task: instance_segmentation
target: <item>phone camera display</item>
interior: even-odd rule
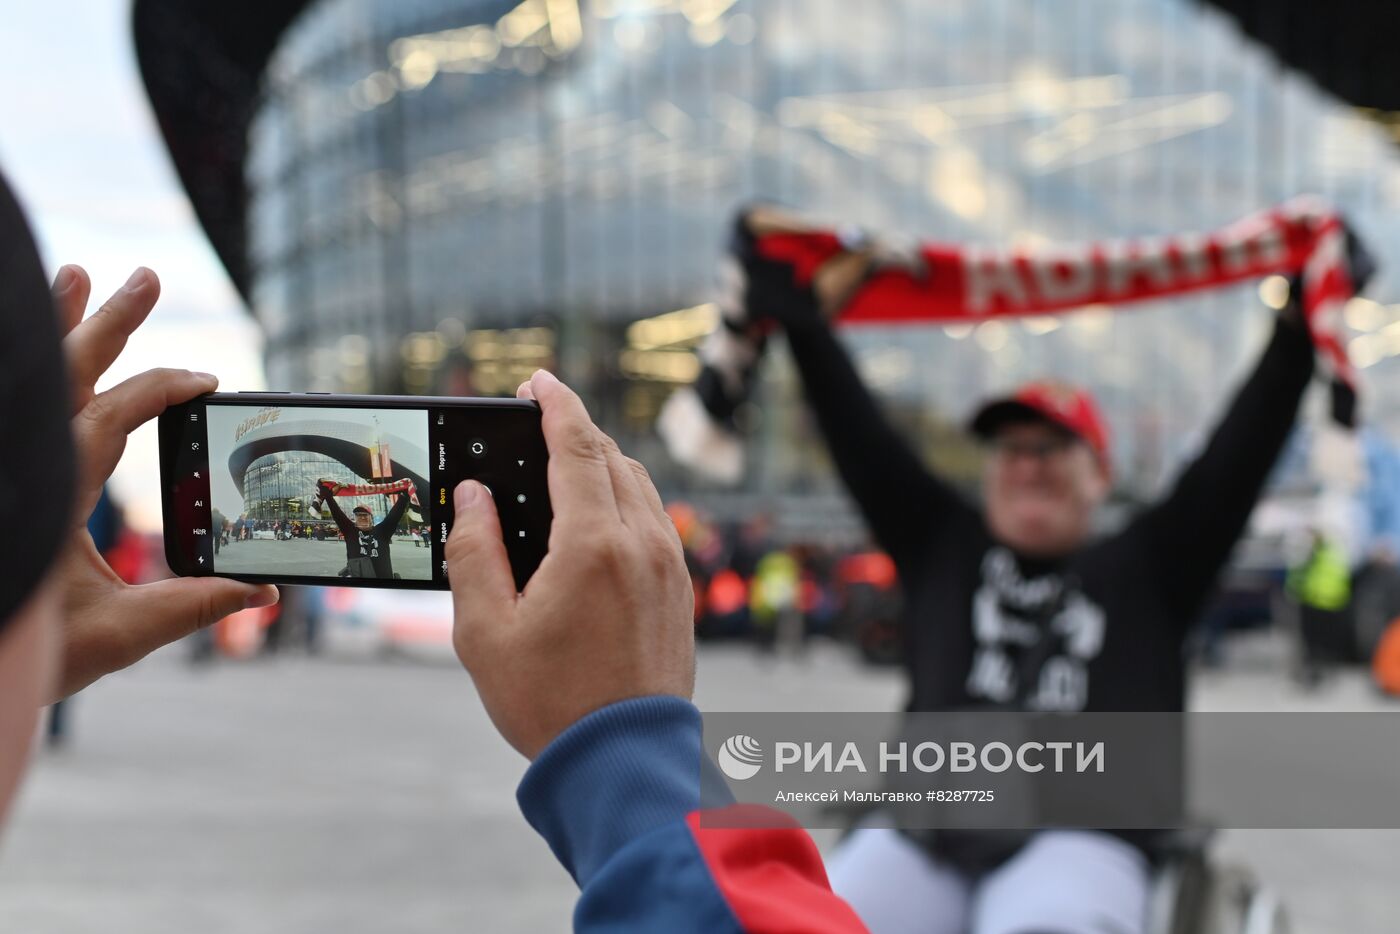
[[[221,574],[280,575],[353,579],[432,580],[432,506],[424,494],[429,485],[428,418],[426,410],[273,406],[210,406],[207,410],[213,530],[220,542],[214,557],[214,571]]]
[[[546,553],[551,517],[546,478],[547,457],[536,407],[498,400],[442,400],[438,406],[392,397],[333,397],[314,403],[293,394],[211,395],[161,425],[172,434],[164,458],[168,549],[183,573],[223,575],[258,580],[388,587],[447,587],[446,550],[454,517],[453,492],[464,479],[476,479],[492,491],[506,549],[518,585],[522,588]]]

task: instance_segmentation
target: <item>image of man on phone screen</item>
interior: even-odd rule
[[[360,504],[353,508],[353,521],[335,501],[335,484],[331,481],[323,480],[318,482],[318,492],[344,537],[347,557],[347,567],[340,572],[341,577],[374,578],[394,578],[390,551],[393,534],[410,502],[410,494],[407,489],[398,491],[395,503],[383,520],[376,525],[371,510]]]

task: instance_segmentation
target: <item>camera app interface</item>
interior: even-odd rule
[[[429,452],[429,415],[426,410],[357,408],[209,405],[206,410],[213,571],[219,574],[297,576],[348,579],[433,580],[434,574]]]

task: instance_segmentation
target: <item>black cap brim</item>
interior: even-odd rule
[[[968,431],[980,439],[990,439],[1007,424],[1028,423],[1041,423],[1051,425],[1077,437],[1079,435],[1066,425],[1052,418],[1039,409],[1013,398],[1003,398],[990,402],[981,407],[968,423]]]

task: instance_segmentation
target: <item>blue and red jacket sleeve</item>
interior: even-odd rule
[[[648,697],[613,704],[582,719],[554,740],[529,768],[516,794],[523,813],[582,888],[574,916],[575,931],[587,934],[606,932],[747,932],[753,934],[851,934],[867,930],[852,910],[830,890],[821,858],[811,838],[797,826],[784,826],[773,812],[754,826],[705,827],[744,823],[701,819],[701,781],[723,783],[702,752],[700,714],[692,704],[675,697]]]

